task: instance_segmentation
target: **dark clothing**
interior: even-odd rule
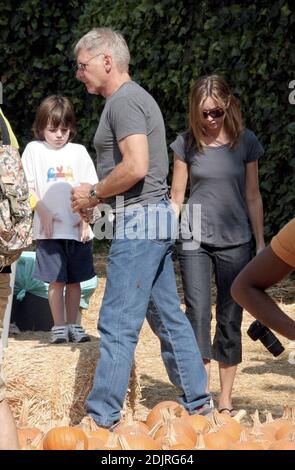
[[[1,273],[11,273],[11,267],[10,265],[8,266],[3,267],[3,270],[2,268]]]
[[[188,203],[190,207],[189,217],[190,229],[194,235],[197,231],[199,220],[193,216],[192,205],[201,204],[201,242],[211,246],[226,247],[247,243],[251,238],[251,231],[245,199],[245,176],[247,163],[257,160],[263,153],[263,149],[255,135],[252,131],[245,129],[242,133],[236,147],[231,150],[227,144],[217,147],[205,147],[202,153],[188,147],[188,133],[181,134],[171,145],[172,150],[189,166],[190,192]]]
[[[84,243],[75,240],[53,239],[47,239],[43,240],[37,240],[36,257],[36,262],[33,277],[48,283],[55,282],[63,282],[67,284],[83,282],[95,276],[95,272],[93,267],[92,248],[92,241]]]
[[[241,336],[242,308],[231,298],[230,289],[233,281],[238,274],[251,259],[251,242],[235,247],[221,249],[203,244],[196,250],[184,250],[181,241],[177,246],[184,291],[186,314],[192,326],[203,358],[216,360],[229,365],[235,365],[241,362],[242,353],[241,348]],[[211,348],[211,283],[212,271],[214,271],[217,289],[216,324],[215,336]]]
[[[182,238],[178,244],[178,255],[180,263],[185,297],[186,313],[193,327],[203,358],[214,359],[229,365],[235,365],[241,362],[241,334],[242,308],[233,301],[230,292],[232,282],[244,266],[251,260],[251,230],[245,198],[246,180],[246,165],[260,158],[263,153],[262,147],[252,131],[244,129],[234,149],[230,149],[227,144],[216,147],[205,146],[201,152],[190,146],[188,133],[181,134],[171,145],[172,150],[188,165],[190,185],[190,194],[186,209],[188,223],[181,226]],[[211,284],[212,268],[214,268],[217,291],[216,308],[216,328],[211,349]]]

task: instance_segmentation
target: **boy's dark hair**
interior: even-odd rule
[[[33,130],[35,138],[39,140],[45,140],[44,131],[48,124],[52,125],[53,129],[61,125],[70,130],[69,140],[72,140],[76,134],[76,122],[74,110],[72,105],[68,98],[62,96],[54,95],[48,97],[42,101],[39,107],[38,107],[35,120],[33,124]]]

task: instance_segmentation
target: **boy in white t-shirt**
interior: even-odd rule
[[[80,215],[72,212],[70,199],[72,187],[82,182],[89,182],[94,184],[98,181],[96,171],[92,160],[84,146],[69,142],[76,134],[75,116],[72,104],[66,97],[58,96],[50,96],[44,100],[38,108],[33,128],[34,134],[37,140],[29,143],[24,150],[22,161],[31,192],[35,211],[33,227],[33,237],[37,240],[36,259],[34,274],[35,278],[49,283],[48,298],[54,322],[51,332],[51,343],[80,342],[90,341],[89,337],[77,322],[81,292],[80,283],[91,278],[95,275],[92,255],[92,242],[93,234],[89,225],[81,219]]]

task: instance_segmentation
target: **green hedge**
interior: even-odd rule
[[[208,73],[220,73],[228,80],[235,94],[241,101],[245,123],[257,134],[265,149],[265,155],[260,165],[260,180],[265,209],[266,234],[268,239],[285,222],[294,216],[295,190],[295,162],[294,147],[295,125],[295,105],[290,104],[288,98],[291,91],[288,86],[295,77],[295,50],[294,46],[295,14],[291,7],[291,0],[259,1],[254,4],[250,1],[170,0],[155,1],[145,0],[115,0],[107,2],[101,0],[71,1],[26,0],[1,2],[0,30],[1,46],[0,62],[1,80],[4,91],[4,107],[17,132],[22,147],[32,138],[30,129],[33,121],[36,108],[42,99],[52,93],[66,94],[74,101],[79,127],[78,141],[86,145],[93,156],[92,139],[103,104],[103,99],[87,94],[83,85],[75,79],[75,63],[72,50],[75,43],[81,36],[94,26],[111,26],[123,32],[130,47],[132,58],[130,71],[133,77],[152,93],[162,109],[166,123],[168,144],[174,139],[177,133],[186,128],[187,108],[187,97],[191,85],[199,76]]]

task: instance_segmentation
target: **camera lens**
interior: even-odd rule
[[[259,339],[262,343],[268,350],[272,354],[276,357],[281,354],[285,350],[282,344],[272,332],[270,329],[256,320],[250,326],[247,333],[251,339],[255,341]]]
[[[265,327],[265,330],[261,337],[259,338],[263,345],[268,349],[270,353],[272,353],[275,357],[281,354],[284,350],[284,348],[280,342],[273,333],[269,329]]]
[[[250,326],[247,332],[247,333],[252,340],[254,341],[258,340],[263,332],[263,330],[264,326],[257,320],[256,319]]]

